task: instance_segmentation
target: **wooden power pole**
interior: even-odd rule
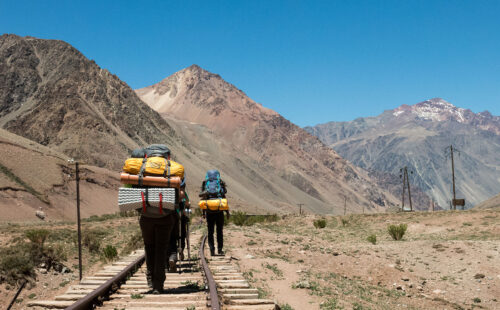
[[[411,195],[411,191],[407,167],[405,166],[405,167],[400,169],[401,174],[400,175],[400,179],[401,177],[403,182],[402,201],[402,205],[401,210],[404,211],[404,202],[405,190],[407,187],[408,191],[408,195],[410,207],[410,211],[413,211],[412,204]],[[413,171],[410,172],[413,173]]]
[[[301,203],[296,204],[299,206],[299,215],[303,214],[302,213],[302,206],[305,204]]]
[[[344,196],[344,217],[346,214],[346,196]]]
[[[454,166],[453,147],[454,146],[450,145],[451,162],[452,168],[452,174],[453,192],[453,198],[452,205],[454,210],[456,210],[456,196],[455,183]]]

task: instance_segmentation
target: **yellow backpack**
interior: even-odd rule
[[[161,157],[150,157],[148,158],[128,158],[125,162],[123,167],[123,171],[130,174],[137,175],[142,171],[143,175],[162,175],[168,178],[168,177],[177,176],[184,179],[184,167],[180,164],[174,161]]]

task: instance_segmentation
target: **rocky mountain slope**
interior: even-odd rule
[[[495,196],[484,201],[476,205],[475,208],[482,209],[500,209],[500,193]]]
[[[284,203],[292,206],[298,203],[305,203],[305,208],[315,212],[338,212],[343,209],[344,195],[347,196],[349,207],[360,212],[364,205],[366,210],[373,210],[378,206],[384,207],[395,203],[395,198],[383,191],[375,184],[365,171],[359,169],[343,159],[317,139],[272,110],[266,108],[250,99],[240,90],[223,80],[220,76],[194,65],[170,76],[156,84],[136,91],[140,98],[170,122],[177,120],[184,122],[183,132],[193,132],[195,127],[203,126],[204,130],[210,133],[211,139],[200,137],[198,147],[207,148],[206,155],[223,164],[215,167],[223,171],[229,167],[238,174],[235,180],[244,176],[251,182],[242,183],[249,188],[249,195],[257,195],[263,200],[272,201],[276,206]],[[219,151],[221,143],[229,147],[223,152]]]
[[[58,154],[77,159],[86,164],[111,170],[112,176],[117,176],[125,158],[133,148],[152,143],[164,143],[171,147],[175,159],[185,165],[189,191],[194,201],[205,171],[211,168],[219,168],[230,187],[229,197],[234,208],[256,213],[297,211],[296,203],[305,203],[305,209],[314,212],[329,213],[343,209],[343,195],[348,196],[348,208],[359,213],[364,205],[366,210],[373,210],[376,203],[380,206],[394,204],[395,199],[378,188],[365,171],[355,168],[318,140],[272,111],[261,107],[235,88],[218,77],[194,66],[167,79],[168,96],[176,97],[175,103],[169,107],[177,113],[161,111],[162,116],[144,103],[128,85],[106,70],[101,68],[65,42],[2,34],[0,38],[0,127]],[[116,178],[107,192],[93,205],[103,213],[116,212]],[[54,172],[52,185],[36,191],[42,197],[62,184],[58,175],[66,161],[62,160],[47,168],[49,174]],[[38,180],[38,176],[28,170],[21,180]],[[56,203],[49,199],[49,205],[53,207]],[[32,156],[17,154],[18,158]],[[36,163],[41,160],[28,159]],[[2,154],[8,151],[2,147]]]
[[[3,34],[0,38],[0,127],[90,164],[117,169],[121,167],[124,156],[132,149],[138,146],[160,140],[171,143],[175,138],[175,134],[165,121],[144,104],[127,85],[105,69],[101,68],[67,43],[55,40],[47,40]]]
[[[411,181],[427,193],[442,207],[448,207],[452,196],[451,181],[451,162],[449,158],[449,146],[453,145],[461,153],[455,153],[455,169],[457,198],[465,198],[468,208],[498,193],[500,186],[500,159],[497,155],[500,150],[500,116],[492,116],[489,112],[473,113],[472,111],[456,107],[440,98],[435,98],[411,106],[403,105],[393,110],[386,111],[377,117],[359,118],[349,122],[333,122],[305,128],[309,132],[315,135],[345,158],[366,169],[391,173],[398,179],[399,169],[405,165],[415,172]]]
[[[75,178],[74,165],[68,164],[69,157],[48,147],[42,145],[4,130],[0,128],[0,221],[24,221],[37,220],[35,212],[41,210],[46,216],[45,220],[64,219],[76,219],[75,184]],[[116,174],[106,169],[93,166],[83,165],[80,169],[81,215],[85,217],[118,211],[116,204],[116,193],[119,183]]]

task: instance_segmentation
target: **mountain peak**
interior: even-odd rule
[[[247,97],[245,93],[233,85],[225,81],[220,75],[212,73],[195,64],[181,70],[153,85],[141,89],[135,90],[141,99],[162,115],[170,115],[187,121],[204,124],[207,119],[208,114],[224,114],[230,119],[234,119],[234,114],[243,115],[247,118],[254,118],[258,115],[263,117],[276,116],[277,113],[263,107]]]
[[[424,101],[410,106],[408,105],[403,105],[393,110],[392,115],[398,117],[406,116],[415,117],[426,120],[442,121],[451,119],[460,122],[465,122],[465,114],[466,110],[462,108],[458,108],[440,97],[429,99]]]

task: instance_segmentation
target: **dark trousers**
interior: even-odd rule
[[[208,241],[211,252],[215,250],[214,241],[214,226],[217,225],[217,247],[219,251],[223,249],[223,233],[224,219],[224,215],[222,211],[220,211],[215,213],[211,213],[207,212],[206,219],[207,217],[208,235]]]
[[[171,253],[176,253],[177,251],[178,242],[179,236],[179,220],[177,215],[176,217],[176,222],[173,231],[171,235],[170,242],[168,247],[167,256],[167,260]],[[186,228],[188,220],[188,217],[182,215],[180,219],[180,236],[181,250],[185,250],[186,238],[186,233],[187,229]]]
[[[176,215],[173,213],[161,218],[152,218],[141,216],[139,222],[145,246],[145,252],[147,268],[148,273],[151,277],[153,286],[153,289],[162,290],[165,279],[165,257],[166,251],[176,219]]]

